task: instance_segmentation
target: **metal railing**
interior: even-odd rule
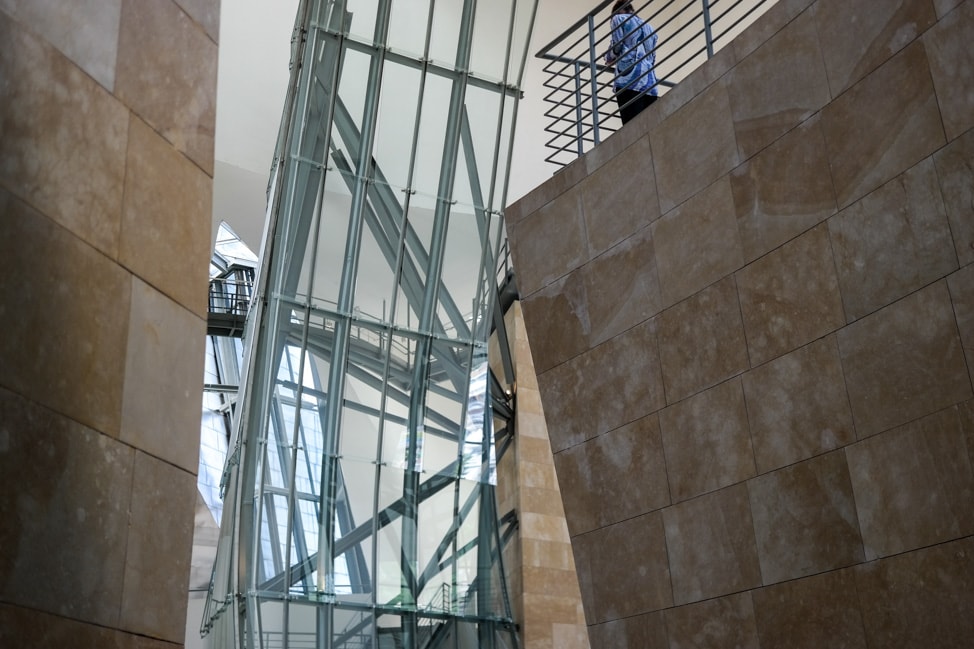
[[[549,105],[544,115],[550,120],[544,130],[552,136],[544,145],[553,152],[544,160],[563,167],[583,154],[621,126],[614,87],[614,67],[605,63],[605,54],[611,44],[611,6],[615,0],[604,0],[540,50],[535,57],[548,61],[543,70],[549,76],[543,84],[549,91],[543,100]],[[776,0],[652,0],[645,2],[633,1],[638,16],[650,24],[659,37],[655,51],[645,52],[645,57],[655,55],[655,71],[658,80],[654,94],[662,95],[718,51],[774,4]]]

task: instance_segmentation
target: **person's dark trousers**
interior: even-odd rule
[[[658,98],[656,96],[626,89],[618,91],[616,97],[620,110],[620,116],[623,124],[625,124],[650,105]]]

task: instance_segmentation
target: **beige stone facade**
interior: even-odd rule
[[[515,417],[513,424],[513,444],[498,462],[498,508],[501,515],[514,511],[517,522],[517,536],[505,546],[504,561],[515,620],[519,627],[521,646],[525,649],[589,649],[582,603],[570,540],[530,349],[528,345],[520,303],[516,301],[504,317],[516,380],[511,389],[514,395]],[[496,340],[491,340],[491,362],[497,376],[504,376]]]
[[[0,320],[0,477],[0,647],[175,647],[183,644],[197,471],[210,233],[219,0],[0,0],[0,275]]]
[[[974,388],[974,48],[974,0],[907,0],[852,3],[835,0],[781,0],[729,46],[618,133],[507,210],[508,229],[593,649],[671,647],[968,647],[974,634]]]

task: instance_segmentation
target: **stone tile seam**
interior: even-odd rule
[[[628,616],[603,621],[592,624],[587,624],[588,628],[622,620],[632,619],[654,614],[720,600],[737,595],[746,595],[750,598],[754,592],[775,588],[788,584],[794,584],[808,579],[846,572],[852,573],[853,578],[863,567],[888,561],[897,558],[969,540],[974,540],[974,535],[964,535],[959,537],[923,546],[871,560],[831,569],[768,584],[748,589],[741,589],[672,606],[638,613]],[[853,579],[857,592],[857,597],[860,607],[858,613],[862,611],[862,601],[858,594],[858,579]]]
[[[911,296],[947,279],[965,267],[956,268],[948,273],[933,280],[899,297],[895,300],[852,320],[848,320],[847,316],[845,316],[845,306],[843,302],[843,314],[846,320],[844,325],[827,332],[822,335],[782,354],[764,361],[755,366],[750,358],[750,346],[747,342],[747,331],[745,326],[744,333],[747,347],[749,362],[749,368],[746,369],[713,384],[704,387],[697,391],[683,398],[671,403],[667,398],[665,408],[678,404],[703,392],[722,384],[727,381],[743,375],[750,371],[764,366],[791,353],[804,348],[829,336],[841,332],[846,328],[880,312],[891,306],[892,306]],[[665,312],[678,306],[698,295],[705,290],[713,285],[713,283],[690,296],[664,309],[658,313],[649,317],[614,336],[598,344],[560,362],[543,371],[539,376],[541,376],[569,362],[577,359],[589,353],[637,327],[643,325],[650,320],[657,318]],[[739,288],[736,275],[742,270],[768,255],[764,255],[741,268],[715,281],[714,284],[720,282],[730,276],[734,276],[735,284],[735,290],[739,292],[737,300],[739,310],[742,309]],[[829,236],[830,250],[832,250],[832,256],[833,268],[835,263],[835,258],[831,231],[828,232]],[[955,329],[959,332],[956,313],[953,309],[953,299],[951,299],[951,305],[954,316]],[[661,352],[662,341],[660,341],[660,337],[657,333],[656,339],[657,343],[657,354]],[[666,398],[666,377],[662,375],[662,380],[664,391],[664,398]],[[593,439],[601,435],[612,431],[605,431],[587,439],[580,443]],[[795,240],[793,239],[774,250],[780,250],[781,247]],[[627,425],[636,420],[626,421],[623,425]],[[819,224],[805,231],[805,233],[812,229],[822,224]],[[843,377],[845,380],[845,368],[843,364]],[[562,450],[566,450],[579,444],[575,444]],[[741,310],[742,321],[743,323],[743,313]],[[833,215],[829,220],[833,218],[838,215]],[[839,290],[841,298],[841,286]],[[890,182],[896,181],[893,178]],[[974,390],[974,384],[971,389]],[[848,399],[848,390],[846,395]],[[965,356],[965,364],[967,363]],[[619,427],[612,429],[615,430]]]
[[[197,478],[197,473],[190,472],[169,460],[157,456],[149,452],[106,432],[93,428],[89,425],[67,414],[51,408],[50,406],[27,395],[12,386],[0,383],[0,390],[4,390],[27,402],[33,407],[40,408],[56,418],[68,423],[76,425],[91,433],[105,437],[120,445],[154,459]]]
[[[98,87],[110,95],[114,100],[119,101],[114,92],[114,88],[108,88],[96,79],[67,54],[32,28],[30,24],[24,23],[12,15],[0,8],[0,13],[3,13],[7,20],[17,25],[21,30],[29,35],[58,56],[62,58],[80,73],[90,79],[94,85]],[[116,59],[113,63],[113,75],[114,73],[114,66],[117,66],[117,51],[116,53]]]
[[[164,644],[175,648],[183,646],[173,642],[122,629],[115,627],[109,627],[92,621],[69,617],[61,614],[12,602],[5,602],[0,602],[0,606],[3,606],[39,614],[45,616],[51,617],[92,628],[105,630],[114,634],[120,634],[137,638],[143,638],[151,641],[155,644]]]
[[[174,3],[177,7],[195,27],[199,29],[206,38],[212,42],[215,46],[219,47],[219,43],[217,39],[212,38],[202,23],[189,13],[189,11],[185,8],[180,0],[174,0]]]

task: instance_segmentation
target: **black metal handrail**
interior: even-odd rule
[[[543,99],[549,106],[543,115],[551,120],[543,129],[552,136],[544,145],[553,151],[544,161],[563,166],[581,155],[620,127],[614,87],[614,67],[601,62],[611,42],[611,6],[615,0],[604,0],[539,51],[535,57],[548,61],[543,70],[550,76],[543,84],[550,91]],[[656,94],[662,95],[718,51],[777,0],[651,0],[641,4],[633,3],[637,14],[648,21],[658,35],[657,47],[643,56],[656,56]]]

